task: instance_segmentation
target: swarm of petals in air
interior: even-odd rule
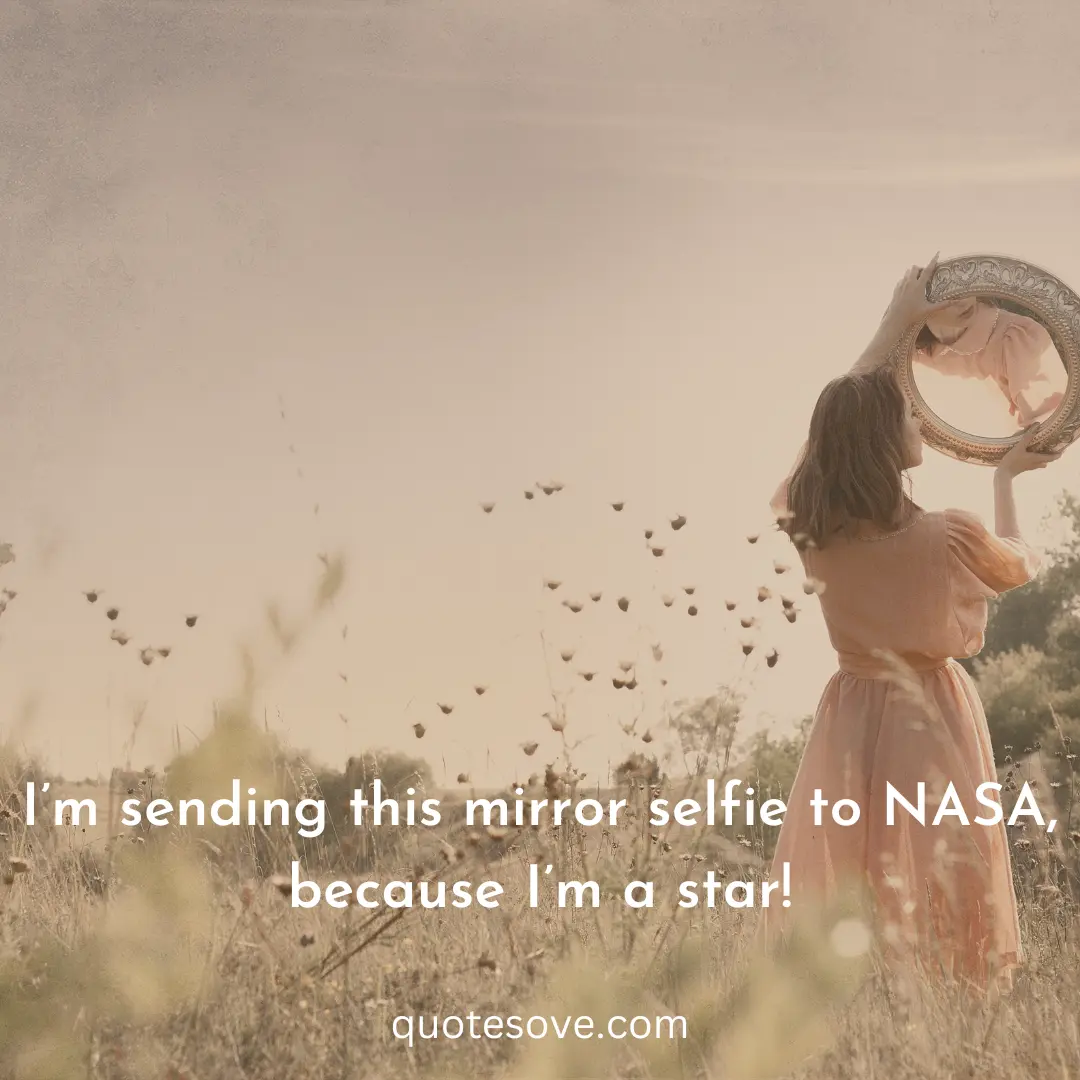
[[[437,703],[439,708],[444,715],[448,715],[452,713],[454,706],[442,703]]]
[[[628,609],[630,604],[630,600],[625,597],[620,597],[617,602],[618,606],[622,612],[626,612]]]
[[[670,521],[670,525],[673,530],[677,531],[684,527],[687,522],[687,518],[683,515],[679,515]]]
[[[779,658],[777,650],[773,647],[766,655],[766,661],[769,668],[771,668],[775,666]]]
[[[803,591],[808,595],[816,594],[820,596],[825,592],[825,583],[813,577],[808,577],[803,584]]]
[[[425,726],[422,723],[418,722],[412,725],[415,737],[418,739],[423,738],[426,732]]]
[[[759,602],[764,602],[770,599],[772,594],[770,590],[765,586],[761,586],[758,590],[757,597]]]

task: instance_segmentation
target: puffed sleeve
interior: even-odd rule
[[[951,509],[945,512],[948,544],[956,586],[973,585],[988,599],[1030,582],[1038,574],[1041,564],[1041,557],[1037,551],[1021,539],[1000,537],[990,532],[978,516],[967,511]]]

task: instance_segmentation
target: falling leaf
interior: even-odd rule
[[[425,726],[421,723],[417,722],[412,725],[415,736],[418,739],[423,738],[426,732]]]
[[[526,756],[532,756],[536,751],[538,747],[538,742],[532,741],[521,745]]]
[[[493,510],[496,504],[492,502],[480,503],[482,509],[485,514],[490,514]]]
[[[620,597],[617,602],[619,608],[625,613],[628,609],[630,604],[630,600],[625,597]]]
[[[686,516],[680,515],[670,521],[671,528],[675,531],[677,531],[684,527],[687,522]]]
[[[454,706],[441,703],[438,703],[438,707],[444,715],[448,715],[453,712]]]
[[[625,506],[625,502],[613,502],[611,505],[613,509],[617,512],[621,512]]]

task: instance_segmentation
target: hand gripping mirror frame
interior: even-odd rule
[[[1038,452],[1058,452],[1080,438],[1080,298],[1055,275],[1028,262],[1005,256],[980,254],[956,257],[940,263],[928,287],[928,298],[934,303],[980,296],[1009,301],[1028,308],[1048,332],[1066,369],[1068,381],[1063,400],[1052,414],[1045,419],[1030,448]],[[960,461],[995,467],[1021,434],[987,439],[953,427],[930,409],[917,387],[913,372],[914,345],[924,323],[920,322],[909,327],[888,356],[906,396],[913,402],[916,416],[922,422],[925,444]]]

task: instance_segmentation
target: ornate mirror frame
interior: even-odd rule
[[[1037,452],[1055,452],[1066,448],[1080,436],[1080,297],[1054,275],[1027,262],[1004,256],[971,255],[940,262],[928,289],[928,298],[934,302],[966,298],[978,294],[1012,302],[1028,308],[1046,328],[1066,368],[1068,380],[1064,398],[1056,410],[1045,420],[1030,447]],[[901,386],[914,405],[917,417],[922,422],[925,442],[938,451],[965,462],[995,466],[1020,434],[999,438],[982,438],[953,427],[931,410],[920,393],[913,375],[914,344],[923,325],[911,325],[890,353],[889,362],[895,366]]]

